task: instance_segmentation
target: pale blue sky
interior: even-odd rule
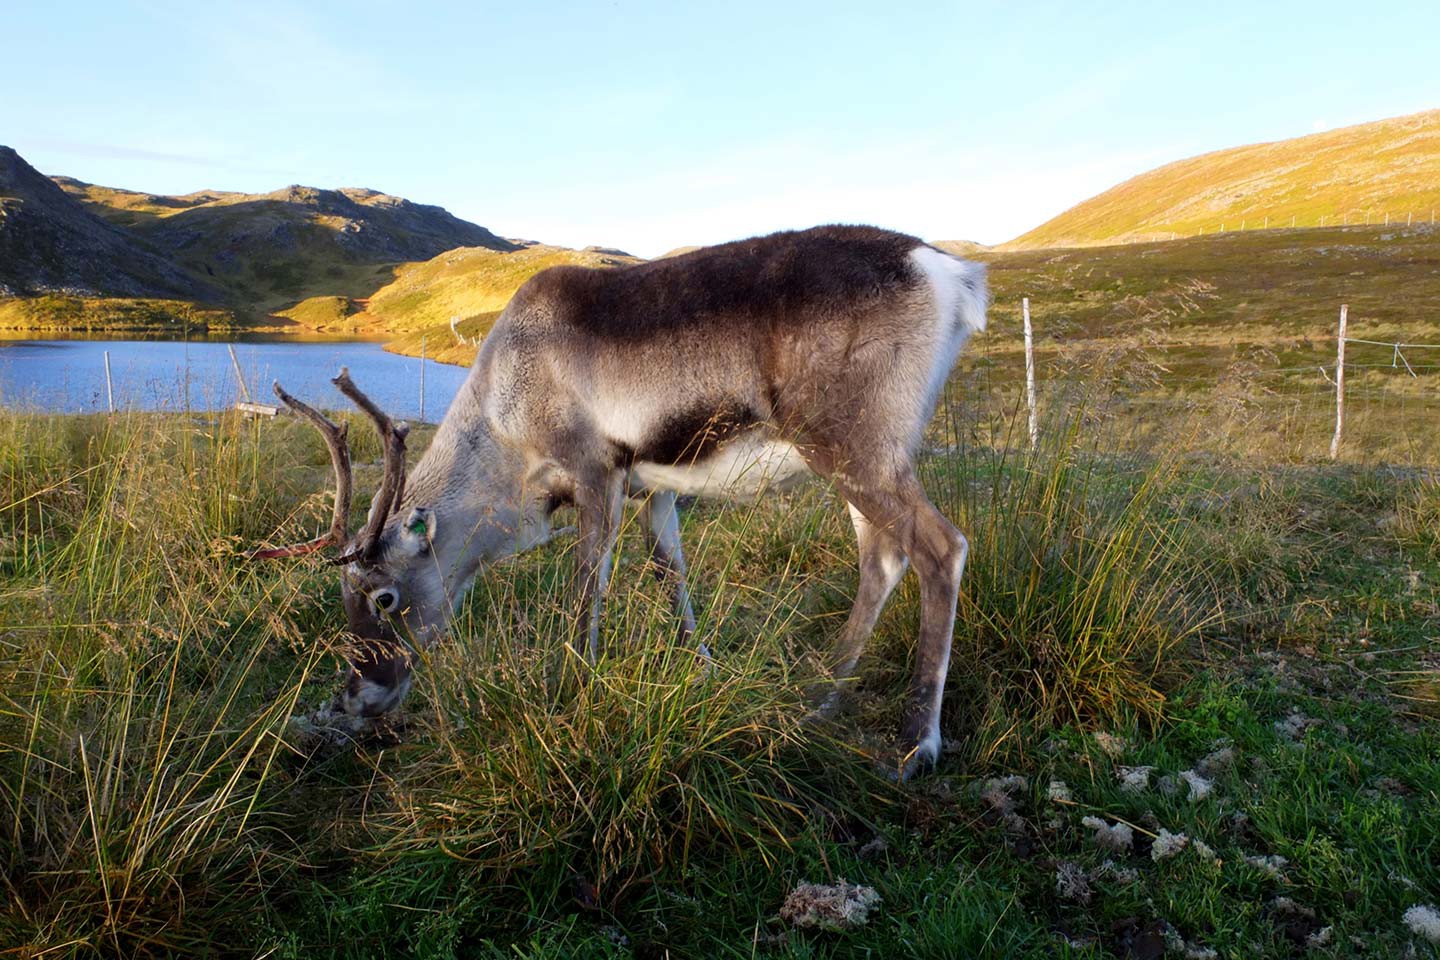
[[[265,191],[292,183],[366,186],[448,208],[501,234],[573,245],[603,244],[651,256],[672,247],[827,221],[870,221],[936,239],[1005,240],[1142,169],[1195,153],[1440,106],[1440,3],[1220,2],[1169,4],[817,2],[637,3],[338,2],[9,2],[0,15],[0,137],[43,171],[139,190],[175,193],[207,188]]]

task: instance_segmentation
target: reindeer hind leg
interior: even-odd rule
[[[907,570],[908,560],[898,540],[888,533],[872,524],[852,502],[848,507],[856,535],[859,557],[859,581],[850,615],[838,639],[829,664],[832,683],[818,712],[822,716],[830,716],[837,712],[841,702],[845,681],[849,679],[886,603]]]
[[[920,580],[922,612],[914,668],[900,733],[904,756],[899,773],[903,779],[934,764],[939,755],[941,704],[949,663],[959,586],[969,548],[966,539],[929,500],[913,472],[908,471],[892,485],[846,490],[847,482],[841,481],[841,489],[873,526],[895,538],[908,557]]]

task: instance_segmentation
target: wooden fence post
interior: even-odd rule
[[[113,394],[113,387],[110,360],[110,353],[108,350],[103,353],[107,392],[107,407],[110,414],[115,413]]]
[[[1037,446],[1038,432],[1036,394],[1033,347],[1033,338],[1029,299],[1027,297],[1022,299],[1026,372],[1026,389],[1028,412],[1028,430],[1030,446],[1032,450]]]
[[[239,386],[244,401],[248,403],[253,402],[235,352],[231,343],[226,343],[227,349]]]
[[[1336,422],[1335,431],[1330,448],[1330,459],[1337,459],[1342,436],[1344,417],[1344,368],[1348,305],[1342,304],[1340,308],[1339,329],[1337,345],[1337,361],[1335,381],[1336,389]]]

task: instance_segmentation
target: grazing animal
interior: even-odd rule
[[[859,591],[830,663],[837,684],[851,673],[890,593],[911,565],[919,576],[922,610],[914,672],[901,730],[904,776],[934,761],[939,750],[941,705],[967,540],[928,499],[916,475],[916,455],[943,384],[969,336],[985,327],[988,296],[984,268],[899,233],[862,226],[826,226],[728,243],[671,258],[612,269],[548,268],[522,285],[498,319],[425,454],[405,479],[405,425],[392,423],[342,372],[334,383],[376,423],[385,451],[384,477],[360,533],[347,537],[351,476],[344,430],[275,385],[279,399],[322,429],[338,476],[332,530],[312,542],[254,553],[267,559],[341,545],[342,592],[351,630],[358,639],[341,703],[352,715],[377,716],[397,706],[411,685],[410,643],[426,644],[446,629],[456,605],[484,566],[548,540],[552,511],[573,502],[579,517],[576,649],[592,662],[598,657],[601,615],[625,498],[642,494],[650,553],[670,586],[683,637],[695,630],[676,510],[676,494],[753,497],[814,474],[830,479],[848,504],[859,546]]]

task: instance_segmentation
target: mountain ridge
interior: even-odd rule
[[[294,184],[261,194],[207,188],[182,195],[155,194],[94,184],[68,175],[45,176],[9,147],[0,147],[0,315],[0,326],[16,329],[133,329],[171,325],[272,326],[297,322],[283,315],[310,301],[334,301],[331,307],[304,315],[347,314],[393,280],[401,267],[459,248],[512,252],[526,248],[445,210],[366,187],[320,188]]]

